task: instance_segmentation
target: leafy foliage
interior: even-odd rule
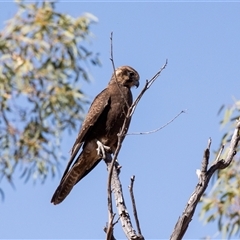
[[[236,155],[235,159],[229,167],[223,170],[219,171],[215,177],[215,183],[209,193],[203,197],[202,201],[201,218],[205,219],[206,223],[216,221],[218,222],[218,229],[222,234],[224,238],[228,237],[229,238],[236,236],[239,238],[240,234],[240,159]],[[236,101],[232,106],[228,107],[223,105],[220,110],[220,112],[225,110],[223,118],[221,122],[221,126],[225,127],[226,131],[223,135],[220,145],[219,150],[222,145],[227,145],[229,142],[232,135],[235,124],[235,120],[240,117],[240,101]],[[226,148],[222,158],[226,158],[226,154],[229,150]]]
[[[0,33],[0,146],[1,150],[0,161],[0,178],[7,178],[11,183],[13,173],[18,165],[22,171],[22,176],[27,180],[31,177],[45,179],[49,172],[55,173],[60,156],[59,145],[63,130],[72,130],[83,116],[83,107],[86,103],[85,96],[77,84],[78,79],[89,80],[89,75],[82,64],[90,62],[95,65],[99,65],[98,55],[90,52],[84,47],[82,42],[90,37],[89,26],[97,20],[93,15],[89,14],[76,18],[55,11],[55,4],[47,2],[31,4],[18,3],[18,10],[15,16],[7,22],[6,26]]]

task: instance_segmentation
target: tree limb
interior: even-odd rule
[[[107,154],[107,158],[105,161],[107,165],[108,171],[110,171],[112,166],[113,166],[112,170],[111,181],[111,192],[113,192],[115,199],[116,205],[121,223],[124,232],[128,239],[134,240],[138,240],[143,239],[138,236],[132,225],[129,213],[128,214],[127,208],[125,204],[121,183],[119,178],[120,168],[119,163],[115,160],[113,165],[113,159],[110,154]],[[108,228],[114,229],[113,228],[113,224],[109,225],[108,223]],[[111,239],[108,235],[106,239]],[[111,234],[110,230],[108,234]]]
[[[181,217],[178,220],[176,224],[172,234],[170,238],[172,240],[181,240],[183,237],[186,231],[194,213],[197,205],[201,197],[205,191],[212,176],[216,170],[224,169],[228,167],[232,161],[236,153],[236,149],[240,139],[240,122],[238,119],[235,130],[232,136],[228,154],[225,160],[220,158],[223,148],[221,148],[219,153],[215,160],[209,169],[207,170],[209,162],[210,152],[211,139],[209,139],[207,148],[204,152],[204,154],[202,162],[202,166],[201,170],[197,170],[197,173],[199,180],[194,192],[192,194],[189,199]]]
[[[131,182],[129,188],[131,199],[132,200],[133,212],[136,223],[138,234],[140,236],[142,236],[140,225],[138,217],[137,210],[136,206],[135,199],[133,191],[133,187],[135,179],[135,178],[134,174],[131,178]]]
[[[147,80],[145,85],[144,87],[136,99],[130,107],[125,118],[123,125],[119,134],[118,135],[118,143],[111,164],[108,168],[109,173],[108,180],[108,199],[109,219],[109,223],[111,222],[113,211],[112,213],[111,188],[117,190],[113,190],[115,197],[115,199],[123,199],[123,194],[121,197],[117,196],[116,195],[117,194],[121,192],[121,184],[117,176],[116,175],[116,169],[114,169],[114,166],[118,155],[122,145],[123,140],[127,132],[126,126],[128,125],[135,110],[138,103],[142,97],[143,95],[160,75],[167,65],[167,59],[165,63],[163,66],[149,81]],[[121,209],[122,204],[117,204],[117,209],[119,206],[118,212],[122,214],[121,215],[119,214],[123,229],[128,239],[143,239],[143,237],[141,236],[137,236],[134,229],[130,227],[131,231],[130,232],[128,228],[129,227],[125,228],[126,222],[128,226],[132,226],[129,214],[127,213],[125,205],[124,206],[124,210]],[[108,228],[112,228],[112,226],[108,224]],[[114,184],[110,182],[114,181]]]
[[[120,182],[118,176],[116,165],[116,160],[122,145],[123,140],[127,132],[126,126],[128,126],[132,116],[135,110],[138,103],[147,89],[149,89],[154,82],[160,75],[167,65],[167,59],[163,66],[150,80],[146,80],[146,84],[136,99],[133,103],[129,108],[124,120],[122,127],[118,135],[118,142],[117,147],[114,153],[114,155],[110,163],[110,154],[106,154],[108,159],[105,159],[109,173],[108,178],[108,185],[107,189],[108,195],[108,225],[106,231],[109,234],[113,232],[113,223],[112,225],[113,220],[112,199],[112,190],[114,194],[119,215],[122,225],[124,232],[128,239],[143,239],[143,236],[137,236],[135,231],[132,226],[130,218],[125,205]],[[110,37],[111,43],[111,56],[110,60],[111,60],[116,80],[115,66],[113,58],[113,53],[112,36],[112,32]],[[107,235],[107,239],[109,239],[113,236]]]

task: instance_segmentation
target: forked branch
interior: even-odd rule
[[[195,211],[197,205],[201,197],[205,191],[211,178],[215,171],[226,168],[230,165],[236,153],[237,146],[239,142],[240,138],[240,122],[238,119],[236,126],[236,128],[232,136],[230,144],[228,153],[226,159],[220,159],[223,149],[223,145],[215,160],[209,169],[208,168],[210,153],[211,139],[209,139],[207,148],[204,152],[202,163],[201,170],[197,170],[197,173],[199,181],[194,191],[191,195],[183,212],[181,218],[180,216],[176,224],[173,232],[170,238],[172,240],[181,240],[183,237],[186,231]]]
[[[109,159],[107,162],[109,174],[108,179],[108,185],[107,189],[108,193],[108,224],[107,231],[109,234],[113,234],[113,227],[112,222],[113,217],[112,202],[112,190],[114,193],[116,202],[116,206],[117,206],[120,219],[124,232],[128,239],[145,239],[141,235],[137,235],[135,230],[133,229],[130,218],[125,205],[124,200],[121,189],[121,185],[120,181],[118,177],[118,171],[116,165],[116,160],[122,145],[122,141],[127,133],[127,129],[126,126],[128,126],[131,118],[136,108],[136,107],[143,95],[150,87],[160,75],[162,71],[166,68],[167,64],[167,59],[165,63],[161,68],[150,80],[147,80],[144,87],[136,99],[133,103],[129,108],[124,121],[122,128],[118,135],[118,143],[113,157],[109,165]],[[111,56],[110,60],[111,60],[114,72],[115,74],[115,66],[113,58],[112,32],[111,35]],[[107,235],[107,239],[111,239],[112,236]],[[121,199],[121,201],[117,200]],[[116,73],[115,76],[116,79]]]

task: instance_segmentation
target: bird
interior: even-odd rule
[[[121,66],[114,71],[107,87],[96,96],[91,105],[71,150],[71,156],[58,186],[52,197],[51,202],[55,205],[61,203],[68,195],[74,186],[90,172],[94,169],[103,158],[104,150],[113,155],[117,147],[118,139],[118,134],[121,129],[128,110],[133,101],[131,89],[134,85],[138,89],[140,77],[137,71],[133,68],[129,66]],[[126,127],[126,132],[128,129],[130,124],[130,120],[129,123]],[[103,147],[104,149],[100,151]]]

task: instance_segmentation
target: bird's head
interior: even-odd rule
[[[130,88],[134,86],[138,87],[139,85],[139,80],[140,78],[138,73],[136,70],[129,66],[122,66],[118,68],[117,68],[115,72],[112,76],[110,83],[116,82],[117,80],[118,84],[119,84],[124,86]]]

